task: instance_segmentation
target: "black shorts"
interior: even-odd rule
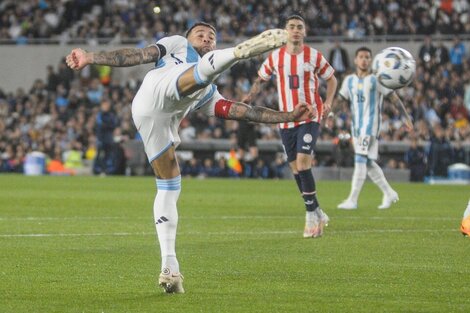
[[[297,154],[300,153],[313,155],[316,142],[319,135],[320,128],[320,124],[316,122],[310,122],[312,123],[303,124],[293,128],[280,130],[281,137],[285,152],[286,152],[288,161],[289,162],[296,160]]]
[[[239,127],[237,135],[237,143],[239,148],[246,150],[251,147],[256,147],[257,131],[256,133],[255,125],[251,123],[249,123],[245,121],[239,121]]]

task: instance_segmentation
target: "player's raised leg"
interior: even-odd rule
[[[284,45],[287,41],[287,31],[280,29],[272,29],[264,32],[257,36],[247,40],[234,48],[230,48],[215,50],[205,53],[196,66],[189,69],[178,79],[178,90],[182,96],[188,95],[205,86],[213,82],[221,73],[229,68],[241,59],[244,59],[256,56]]]

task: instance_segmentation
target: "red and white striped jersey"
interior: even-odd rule
[[[319,82],[319,77],[326,80],[330,78],[334,73],[334,69],[327,61],[319,51],[304,44],[302,53],[294,55],[289,54],[285,46],[273,51],[260,67],[258,74],[262,80],[269,80],[272,75],[276,75],[278,93],[279,97],[279,111],[284,112],[288,112],[293,111],[295,106],[300,102],[305,102],[317,107],[318,115],[314,121],[320,122],[323,108],[323,102],[318,92]],[[311,122],[311,120],[300,122],[281,123],[279,128],[291,128],[301,124]]]

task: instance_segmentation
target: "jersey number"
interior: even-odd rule
[[[172,53],[171,54],[170,53],[171,57],[175,59],[175,64],[180,64],[184,62],[178,58]]]
[[[289,85],[290,89],[298,89],[300,84],[299,81],[299,76],[297,75],[289,75]]]

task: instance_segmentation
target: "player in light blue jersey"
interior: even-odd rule
[[[398,195],[388,183],[380,166],[375,162],[378,157],[378,140],[380,128],[382,106],[384,97],[388,97],[393,103],[398,104],[398,96],[390,89],[386,88],[379,83],[375,75],[370,72],[370,68],[372,61],[372,54],[370,49],[366,47],[361,47],[356,51],[354,62],[356,66],[356,73],[346,76],[339,91],[338,102],[343,101],[348,101],[352,115],[351,133],[355,152],[355,163],[352,181],[352,185],[349,197],[338,206],[339,209],[356,209],[360,192],[367,176],[380,188],[383,193],[382,203],[377,207],[380,209],[385,209],[390,207],[392,203],[398,201]]]
[[[123,49],[107,52],[87,52],[81,49],[74,49],[66,58],[66,62],[72,69],[79,70],[89,64],[96,64],[112,66],[131,66],[146,63],[155,63],[155,68],[147,73],[132,103],[132,117],[143,141],[145,150],[156,177],[157,192],[153,206],[155,223],[161,252],[162,262],[159,283],[167,293],[183,293],[183,279],[176,256],[175,246],[176,232],[178,220],[177,203],[181,189],[181,175],[175,152],[179,143],[178,128],[181,120],[191,111],[200,110],[209,115],[225,119],[244,120],[263,123],[272,123],[302,121],[315,117],[314,109],[304,103],[291,112],[278,112],[266,108],[249,106],[245,104],[224,99],[218,92],[216,87],[212,82],[224,71],[241,59],[256,56],[285,44],[287,40],[287,32],[281,29],[269,30],[232,48],[214,51],[216,44],[216,30],[212,25],[200,22],[190,28],[185,36],[172,36],[161,39],[157,43],[141,49]]]

